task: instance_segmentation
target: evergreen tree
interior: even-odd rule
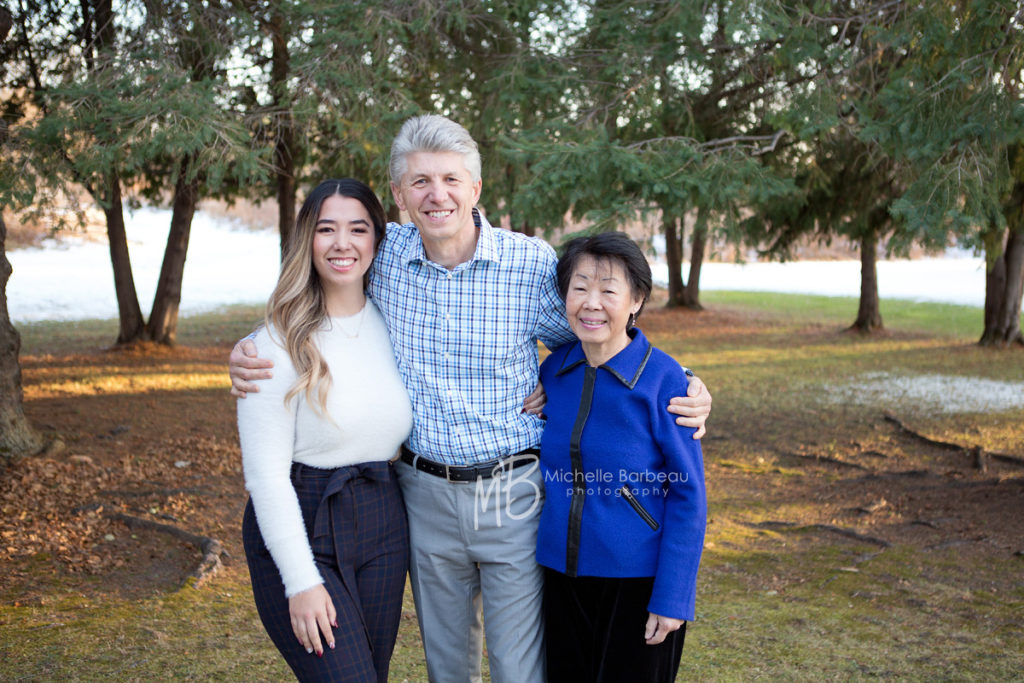
[[[119,311],[120,328],[117,342],[124,345],[148,339],[169,345],[174,341],[184,264],[192,218],[200,195],[225,189],[229,178],[258,179],[267,167],[251,144],[250,129],[234,105],[222,65],[230,46],[225,7],[217,3],[161,3],[146,5],[127,4],[116,16],[110,0],[97,0],[72,7],[54,2],[50,12],[63,32],[54,43],[43,42],[47,32],[39,31],[39,17],[27,11],[18,16],[23,28],[18,56],[31,78],[23,79],[30,104],[19,123],[23,138],[31,141],[34,176],[53,182],[73,183],[85,189],[104,210]],[[128,252],[123,211],[125,187],[130,189],[128,201],[172,199],[171,228],[149,322],[141,314]],[[45,196],[29,193],[27,201],[45,202]],[[45,47],[46,59],[35,57]]]
[[[1024,14],[1015,0],[972,0],[962,3],[934,0],[907,12],[899,31],[887,37],[890,42],[914,45],[901,69],[903,77],[881,92],[873,118],[864,133],[912,171],[913,179],[904,195],[893,207],[895,214],[905,219],[908,229],[901,239],[934,243],[954,237],[962,244],[985,250],[987,266],[984,330],[979,343],[986,345],[1024,344],[1019,321],[1024,290],[1024,221],[1021,216],[1024,193],[1024,90]]]
[[[726,229],[737,221],[743,207],[758,198],[793,191],[789,184],[756,158],[775,149],[784,132],[772,122],[780,93],[806,76],[780,68],[786,59],[773,15],[756,2],[672,3],[629,3],[616,0],[590,2],[580,28],[567,39],[568,66],[576,86],[565,95],[568,104],[552,141],[526,147],[534,161],[535,178],[520,198],[525,210],[536,213],[547,226],[559,225],[567,206],[577,218],[590,218],[595,229],[605,229],[623,220],[653,212],[659,218],[665,239],[669,276],[669,304],[699,308],[699,275],[711,227]],[[683,218],[693,211],[696,215],[689,282],[684,285],[682,271]]]

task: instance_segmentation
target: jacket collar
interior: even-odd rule
[[[494,234],[495,229],[479,211],[474,206],[472,213],[475,226],[477,230],[477,241],[474,254],[470,261],[457,265],[454,270],[458,270],[467,266],[475,261],[489,261],[499,263],[499,251],[496,238]],[[410,224],[416,232],[415,237],[408,242],[401,256],[402,262],[409,264],[417,262],[432,263],[425,253],[422,240],[415,225]]]
[[[628,388],[632,390],[638,381],[644,370],[653,348],[639,328],[633,328],[627,332],[632,339],[626,348],[598,367],[608,372]],[[556,375],[560,376],[572,370],[581,365],[586,365],[587,361],[580,342],[576,341],[568,351]]]

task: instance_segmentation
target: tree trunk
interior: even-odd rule
[[[683,305],[694,310],[704,310],[699,301],[700,292],[699,288],[700,274],[706,247],[707,233],[707,210],[702,208],[698,211],[691,248],[691,257],[689,275],[683,294]]]
[[[1004,347],[1015,344],[1024,345],[1024,338],[1020,326],[1021,305],[1024,294],[1024,231],[1011,229],[1007,231],[1005,247],[1001,238],[989,241],[986,245],[987,263],[984,331],[978,343],[982,346]],[[993,257],[993,251],[998,249],[999,253]]]
[[[996,346],[999,342],[999,332],[1001,312],[1004,306],[1004,297],[1006,289],[1005,231],[997,231],[991,230],[985,232],[986,272],[986,283],[984,313],[984,328],[982,336],[978,343],[982,346]]]
[[[987,267],[984,330],[978,345],[1003,347],[1011,345],[1024,345],[1024,337],[1020,325],[1021,306],[1024,295],[1024,183],[1016,182],[1003,209],[1008,229],[987,231],[984,238]]]
[[[296,192],[294,150],[294,133],[290,113],[279,112],[279,116],[288,119],[287,123],[282,122],[274,151],[274,162],[277,169],[276,176],[279,217],[280,246],[282,255],[296,220]]]
[[[1020,320],[1024,290],[1024,226],[1010,233],[1008,240],[1005,258],[1006,264],[1006,281],[1002,322],[1000,328],[1002,345],[1008,345],[1015,344],[1024,346],[1024,337],[1020,325]]]
[[[877,257],[878,231],[873,229],[867,231],[861,238],[860,242],[861,260],[861,287],[859,308],[857,318],[850,329],[863,333],[870,333],[884,328],[880,311],[877,276]]]
[[[154,301],[147,328],[147,335],[152,341],[172,346],[175,340],[183,277],[191,226],[199,196],[199,178],[188,178],[194,155],[188,155],[181,163],[176,181],[170,229]]]
[[[684,285],[681,274],[682,264],[682,231],[678,229],[679,221],[675,216],[663,209],[662,220],[662,227],[665,240],[666,260],[668,275],[668,299],[665,307],[676,307],[685,305],[684,296]]]
[[[1003,209],[1008,228],[1008,233],[1003,258],[1005,265],[1005,279],[1004,290],[998,323],[998,339],[1001,346],[1015,345],[1024,345],[1024,335],[1021,330],[1020,319],[1022,300],[1024,293],[1024,182],[1016,181],[1012,189],[1009,198]],[[1015,145],[1018,156],[1021,148]]]
[[[13,14],[4,6],[0,5],[0,41],[5,40],[10,31],[13,26]]]
[[[134,283],[126,237],[119,172],[115,168],[103,177],[99,192],[104,196],[98,197],[106,218],[108,239],[119,313],[119,330],[117,344],[128,344],[139,340],[145,332],[144,321],[138,301],[137,291]],[[93,4],[93,18],[96,38],[95,47],[98,58],[93,66],[98,72],[108,68],[107,58],[115,48],[116,30],[111,0],[97,0]]]
[[[6,286],[13,269],[7,259],[5,250],[6,226],[0,212],[0,467],[23,455],[33,455],[43,449],[43,441],[27,420],[23,411],[23,393],[19,360],[20,336],[10,321],[6,296]]]
[[[295,173],[297,152],[295,138],[294,121],[289,101],[288,79],[290,71],[290,62],[284,18],[279,13],[274,13],[268,25],[272,46],[271,69],[271,86],[277,121],[274,155],[279,215],[280,248],[282,256],[296,219],[296,186]]]
[[[107,197],[103,208],[106,218],[108,239],[119,313],[119,334],[117,340],[117,344],[128,344],[136,342],[143,337],[145,327],[134,282],[127,243],[119,176],[113,171],[107,178]]]

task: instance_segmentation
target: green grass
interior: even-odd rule
[[[856,556],[878,548],[816,537],[806,548],[787,548],[782,537],[760,542],[760,551],[705,554],[698,619],[686,646],[682,680],[746,681],[863,680],[1020,680],[1023,628],[1015,613],[1024,607],[1024,588],[1006,596],[989,588],[971,589],[999,569],[972,568],[972,579],[965,581],[954,550],[944,557],[922,558],[918,549],[893,547],[854,568],[848,566]]]
[[[929,466],[929,460],[896,442],[880,417],[883,406],[830,402],[829,387],[873,372],[962,375],[968,392],[972,376],[1024,382],[1024,354],[1019,350],[984,350],[973,344],[981,332],[981,311],[966,307],[883,300],[882,311],[888,334],[868,337],[839,333],[856,315],[855,299],[737,292],[706,292],[702,299],[712,315],[726,311],[742,320],[734,328],[680,329],[652,335],[656,344],[697,370],[716,396],[705,447],[711,511],[708,538],[698,589],[698,618],[688,631],[679,681],[999,681],[1024,679],[1024,556],[1024,537],[1008,550],[975,555],[960,548],[929,550],[898,542],[886,549],[802,526],[781,532],[751,527],[766,520],[811,518],[848,473],[813,470],[779,453],[798,450],[843,459],[869,449],[887,450],[894,469]],[[0,680],[193,680],[254,681],[287,680],[288,672],[259,625],[239,557],[231,568],[200,589],[188,587],[142,599],[92,598],[52,577],[46,599],[26,605],[0,604]],[[915,414],[915,425],[949,439],[1024,456],[1024,410],[989,414]],[[24,353],[38,355],[92,351],[109,345],[117,331],[112,321],[20,324]],[[262,315],[259,307],[235,307],[222,312],[182,319],[178,336],[183,345],[229,344],[249,331]],[[392,669],[392,680],[425,681],[422,653],[409,597]],[[912,406],[896,405],[901,414],[914,414]]]
[[[758,292],[726,291],[717,290],[700,293],[703,305],[711,307],[722,305],[755,311],[767,311],[781,319],[844,327],[849,326],[857,316],[858,302],[856,298]],[[908,330],[948,337],[978,339],[983,329],[983,312],[981,308],[949,304],[925,303],[893,299],[882,299],[879,304],[884,326],[891,329]]]
[[[259,627],[249,586],[235,579],[223,579],[199,590],[187,586],[173,593],[136,601],[90,598],[74,593],[57,597],[52,604],[44,606],[0,608],[0,623],[5,634],[0,640],[0,678],[7,680],[129,681],[180,680],[286,680],[290,673]]]
[[[117,320],[88,319],[77,321],[45,321],[21,323],[16,325],[22,341],[22,355],[64,354],[90,352],[111,347],[116,341],[119,329]],[[180,317],[176,343],[183,346],[230,345],[253,330],[256,325],[263,323],[263,305],[236,305],[223,307],[211,312]]]

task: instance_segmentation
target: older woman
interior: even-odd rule
[[[299,679],[305,681],[387,681],[389,661],[397,636],[409,549],[406,514],[391,462],[412,427],[412,407],[397,369],[389,336],[380,313],[364,294],[368,271],[385,234],[385,213],[371,189],[358,181],[347,179],[321,182],[305,199],[284,256],[279,280],[267,306],[266,325],[255,337],[261,352],[274,361],[275,375],[245,401],[238,402],[238,419],[245,483],[251,497],[243,519],[243,538],[256,605],[265,629]]]
[[[694,618],[695,587],[706,523],[706,503],[700,442],[691,438],[694,430],[680,429],[664,409],[672,397],[686,395],[688,372],[669,356],[653,347],[634,323],[651,291],[651,271],[639,247],[622,233],[608,233],[571,240],[556,268],[568,320],[579,341],[559,347],[544,362],[539,373],[549,399],[540,457],[546,492],[539,528],[536,560],[545,567],[544,606],[548,681],[674,681],[682,653],[686,621]]]

